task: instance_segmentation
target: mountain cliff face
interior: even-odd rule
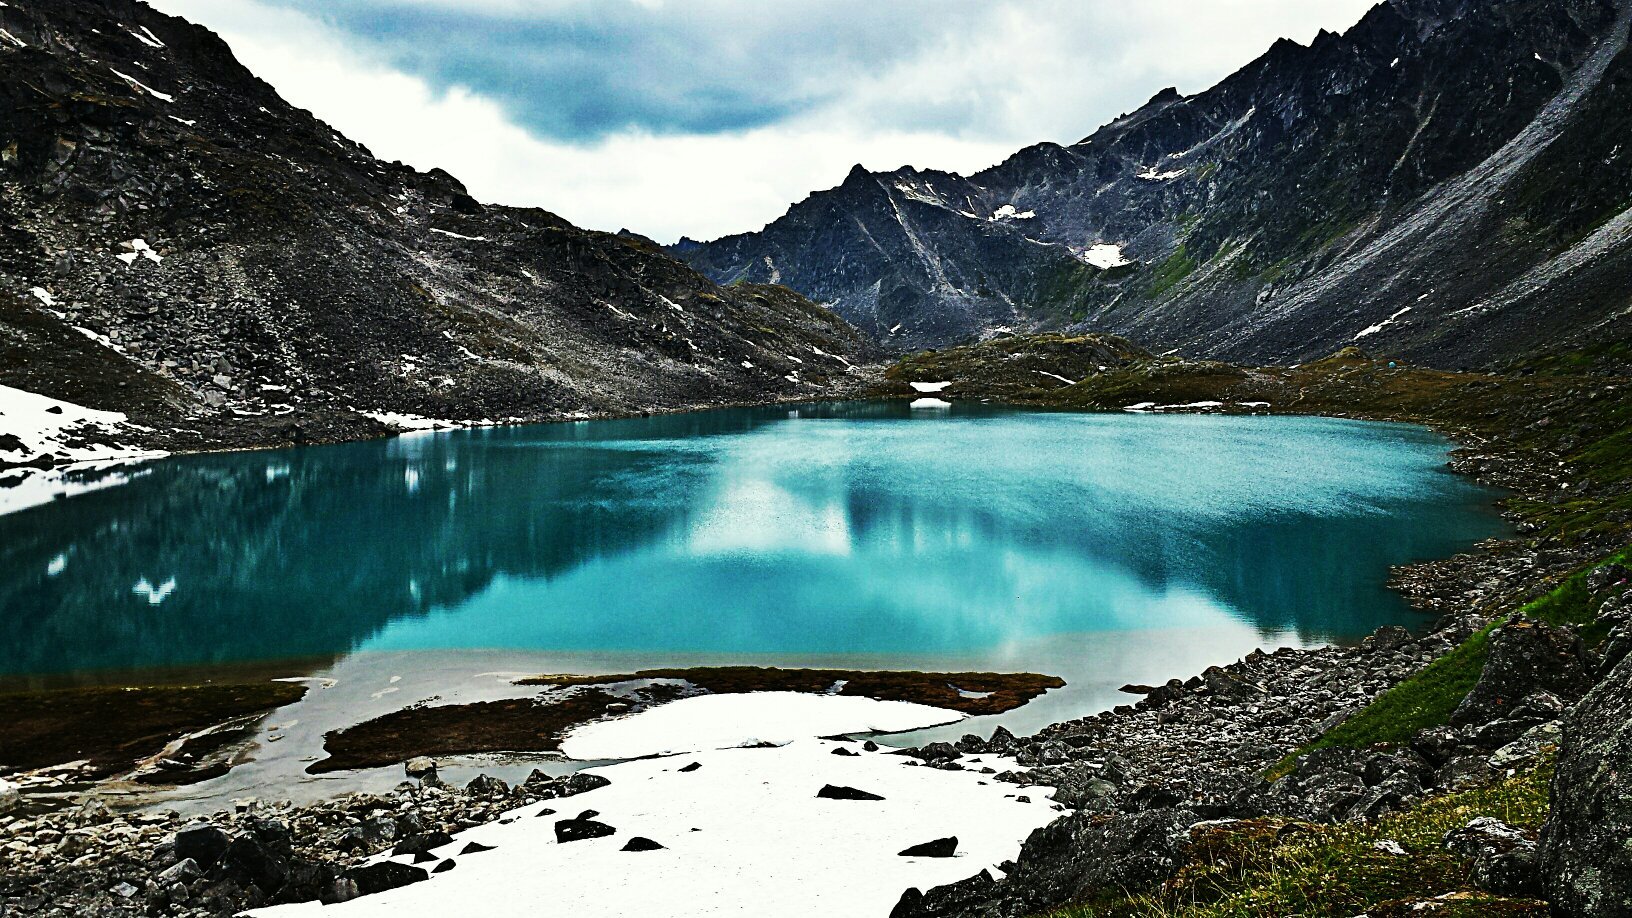
[[[752,284],[723,289],[645,241],[582,230],[545,211],[479,204],[451,175],[384,162],[282,98],[241,66],[215,34],[131,0],[12,0],[0,5],[0,383],[168,424],[245,431],[245,438],[302,440],[361,417],[356,412],[393,412],[459,419],[556,417],[807,396],[839,387],[870,345],[849,325],[789,290]]]
[[[1539,349],[1592,346],[1628,337],[1622,314],[1632,299],[1632,70],[1628,0],[1387,0],[1342,35],[1322,33],[1308,48],[1285,40],[1216,86],[1193,97],[1168,90],[1074,145],[1038,144],[972,177],[907,169],[877,174],[856,168],[840,187],[813,195],[763,230],[706,243],[684,240],[672,249],[717,280],[778,281],[823,302],[894,350],[938,345],[999,330],[1068,327],[1123,334],[1156,348],[1245,361],[1303,359],[1352,343],[1450,366],[1499,363]]]

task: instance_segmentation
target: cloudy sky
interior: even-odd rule
[[[760,228],[810,191],[836,185],[855,162],[879,170],[907,164],[968,172],[997,162],[1018,148],[1044,139],[1070,143],[1169,85],[1195,93],[1255,57],[1279,36],[1307,43],[1321,27],[1340,31],[1355,22],[1373,0],[610,0],[150,0],[158,9],[202,23],[223,35],[242,61],[297,105],[309,109],[384,158],[449,170],[485,201],[545,207],[584,226],[612,230],[626,226],[666,242],[685,234],[701,239]]]

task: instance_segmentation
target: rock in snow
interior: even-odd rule
[[[806,739],[776,748],[715,750],[691,756],[705,767],[682,775],[673,759],[644,759],[593,769],[613,782],[587,794],[580,805],[597,809],[619,834],[558,844],[546,823],[532,817],[494,822],[459,833],[459,841],[495,846],[493,850],[460,862],[456,871],[327,907],[313,903],[268,907],[249,913],[267,918],[338,918],[438,916],[467,913],[479,896],[483,918],[561,914],[581,918],[610,918],[641,914],[683,918],[706,915],[762,915],[769,901],[782,916],[885,915],[908,887],[931,888],[1015,858],[1025,837],[1057,816],[1045,787],[1026,790],[1035,802],[1017,805],[1012,784],[989,782],[979,773],[906,766],[907,758],[882,750],[853,757],[832,756],[833,741]],[[961,857],[898,856],[905,840],[957,838]],[[859,805],[818,799],[812,789],[828,784],[866,788],[885,798]],[[505,815],[531,817],[540,804],[532,804]]]

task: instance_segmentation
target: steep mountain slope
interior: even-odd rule
[[[542,418],[808,396],[840,385],[870,345],[846,323],[785,289],[749,285],[724,290],[647,242],[582,230],[545,211],[480,204],[451,175],[383,162],[282,98],[242,67],[214,33],[128,0],[17,0],[0,5],[0,383],[90,405],[132,412],[137,420],[206,429],[203,442],[313,439],[377,425],[354,412],[397,412],[444,418]]]
[[[895,350],[940,344],[1007,326],[1031,328],[1069,326],[1125,334],[1150,346],[1241,360],[1301,359],[1353,342],[1443,364],[1489,364],[1544,348],[1623,340],[1632,260],[1632,142],[1626,142],[1632,90],[1628,0],[1387,0],[1343,35],[1323,33],[1307,48],[1285,40],[1210,90],[1187,98],[1170,89],[1071,147],[1040,143],[973,177],[911,170],[875,174],[856,169],[840,187],[806,199],[764,230],[703,244],[683,239],[673,250],[718,280],[777,280],[824,302]]]

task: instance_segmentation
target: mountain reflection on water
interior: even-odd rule
[[[1489,492],[1444,469],[1446,442],[1417,427],[1322,419],[1057,414],[957,405],[951,411],[914,412],[902,403],[847,403],[429,434],[329,447],[180,457],[118,470],[127,482],[0,518],[0,674],[256,661],[377,650],[480,648],[798,655],[978,652],[1067,633],[1201,627],[1226,620],[1314,641],[1350,638],[1416,617],[1384,584],[1389,565],[1451,554],[1502,530]]]

